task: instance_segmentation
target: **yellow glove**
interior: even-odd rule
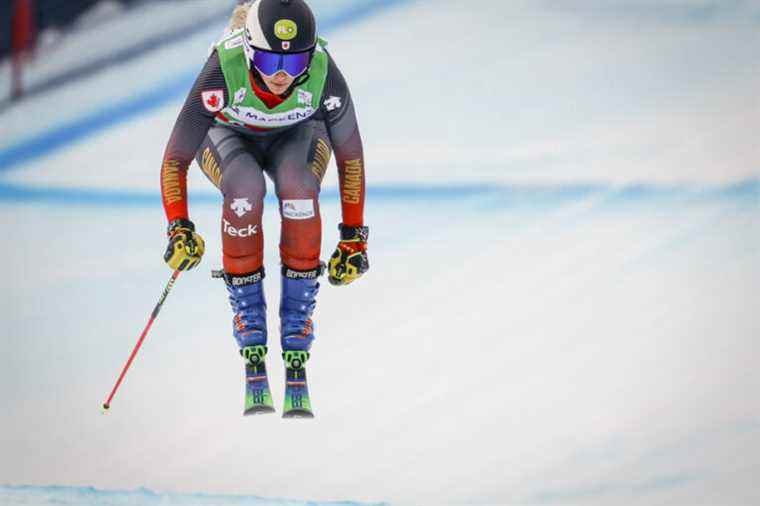
[[[165,262],[174,270],[187,271],[197,266],[200,262],[205,250],[205,243],[201,236],[195,233],[195,229],[194,225],[191,221],[183,219],[178,219],[173,221],[169,224],[168,231],[169,242],[164,257]]]
[[[369,263],[367,253],[368,227],[350,227],[340,224],[339,228],[341,235],[341,239],[329,262],[329,272],[328,279],[330,283],[337,286],[350,284],[369,270]]]

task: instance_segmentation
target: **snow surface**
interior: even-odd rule
[[[361,502],[341,501],[317,503],[307,501],[296,501],[285,499],[271,499],[252,496],[237,496],[213,494],[179,494],[157,493],[142,487],[131,491],[112,491],[100,490],[93,487],[73,487],[51,486],[42,487],[28,486],[0,486],[0,495],[4,506],[43,506],[47,505],[66,506],[127,506],[131,505],[158,506],[182,506],[186,505],[201,506],[363,506]]]
[[[0,495],[4,506],[41,506],[54,504],[58,506],[119,506],[138,505],[183,506],[188,505],[233,506],[363,506],[361,502],[339,501],[316,503],[311,501],[293,501],[286,499],[268,499],[264,497],[211,494],[175,494],[157,493],[144,488],[127,491],[99,490],[93,487],[66,487],[56,486],[38,487],[27,485],[15,486],[0,486]]]
[[[315,421],[285,421],[276,416],[242,418],[242,368],[230,331],[230,314],[223,285],[207,274],[220,263],[219,201],[195,168],[191,174],[191,215],[208,244],[202,269],[181,276],[107,416],[99,410],[171,272],[163,265],[164,220],[157,193],[161,153],[182,100],[180,96],[46,156],[0,173],[0,232],[10,246],[3,249],[1,395],[6,407],[0,419],[0,481],[9,485],[96,487],[92,501],[105,505],[113,490],[158,490],[163,504],[194,504],[198,494],[257,496],[314,501],[387,501],[393,504],[704,504],[747,505],[760,503],[756,481],[760,452],[757,288],[760,284],[760,159],[756,134],[760,125],[757,2],[647,1],[621,15],[604,2],[483,2],[480,12],[450,1],[402,3],[331,33],[330,48],[350,81],[367,146],[371,272],[347,289],[323,285],[315,318],[318,338],[310,365]],[[0,151],[138,90],[146,91],[201,66],[208,42],[198,36],[6,112],[0,123],[13,132]],[[264,215],[273,396],[281,403],[283,374],[277,359],[278,215],[271,197]],[[340,218],[333,170],[323,195],[323,259],[331,255]],[[0,500],[34,504],[50,489],[2,487]],[[72,108],[66,96],[98,96],[87,109]],[[153,495],[136,493],[123,501],[152,505]],[[74,488],[52,493],[55,501],[83,493]],[[55,120],[35,121],[46,107]]]

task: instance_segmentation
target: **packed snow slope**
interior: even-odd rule
[[[101,490],[94,487],[36,486],[0,486],[0,495],[4,506],[43,506],[47,505],[64,506],[125,506],[130,505],[151,506],[182,505],[193,506],[369,506],[368,504],[349,501],[314,502],[252,496],[197,493],[188,494],[166,493],[159,493],[143,488],[128,491],[118,490]],[[378,503],[374,506],[384,506],[384,503]]]
[[[352,86],[366,143],[371,271],[354,285],[339,289],[324,283],[315,316],[317,339],[309,365],[316,420],[287,422],[276,416],[242,417],[242,365],[231,334],[225,287],[208,274],[220,265],[220,200],[194,167],[190,181],[192,218],[208,243],[202,268],[181,276],[107,416],[99,410],[170,274],[161,260],[165,223],[158,195],[159,159],[184,96],[178,91],[199,66],[219,27],[193,37],[6,111],[0,124],[13,131],[0,139],[0,230],[4,240],[0,390],[4,404],[0,432],[0,503],[45,504],[95,494],[97,504],[155,503],[154,489],[167,504],[197,504],[197,494],[230,496],[229,504],[258,504],[255,497],[425,504],[757,504],[760,449],[757,288],[760,283],[759,87],[760,8],[756,2],[574,2],[487,2],[472,4],[448,1],[393,2],[393,8],[369,11],[333,25],[329,46]],[[271,191],[264,217],[273,396],[280,404],[284,379],[278,356],[278,210]],[[323,259],[334,249],[340,213],[333,172],[322,191]],[[58,134],[88,117],[99,117],[98,127],[63,138]],[[39,139],[61,139],[52,150]],[[137,490],[126,496],[98,490]],[[93,99],[72,106],[72,95]]]

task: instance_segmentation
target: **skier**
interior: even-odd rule
[[[247,381],[245,414],[274,411],[266,374],[267,331],[263,257],[262,213],[265,190],[264,172],[273,180],[281,213],[280,257],[281,263],[280,333],[287,378],[284,416],[312,416],[304,368],[315,335],[312,319],[324,266],[320,261],[322,231],[319,204],[320,185],[334,149],[338,169],[342,212],[339,243],[328,263],[328,279],[332,285],[348,285],[369,270],[367,251],[368,228],[364,226],[365,175],[362,144],[353,104],[346,82],[326,48],[328,43],[318,35],[314,15],[304,0],[256,0],[236,8],[225,36],[214,46],[179,115],[164,155],[161,173],[162,198],[168,222],[168,245],[164,257],[171,269],[188,270],[198,265],[204,252],[204,242],[189,219],[186,186],[186,172],[193,157],[224,198],[221,226],[224,276],[233,313],[233,333],[245,361]]]

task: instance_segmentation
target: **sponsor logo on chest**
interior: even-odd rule
[[[247,95],[247,91],[245,87],[242,87],[235,93],[234,98],[234,104],[236,105],[243,102],[245,99]]]
[[[311,105],[313,96],[313,94],[307,91],[298,88],[297,99],[299,104],[304,105]]]
[[[237,36],[226,41],[224,45],[225,49],[229,50],[242,46],[244,42],[243,41],[243,37],[241,36]]]
[[[310,105],[295,108],[288,111],[273,113],[269,113],[258,110],[252,107],[235,105],[227,108],[223,111],[234,123],[259,127],[272,128],[293,125],[309,118],[317,111]]]

